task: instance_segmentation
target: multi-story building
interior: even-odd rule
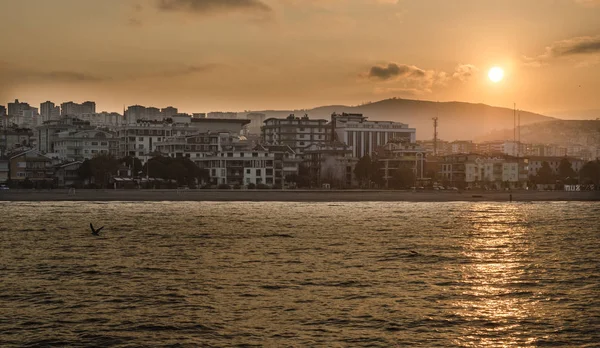
[[[247,128],[247,134],[252,135],[260,135],[261,133],[261,128],[263,125],[266,118],[266,114],[262,113],[257,113],[253,112],[255,113],[249,113],[246,115],[246,119],[250,120],[250,123]]]
[[[240,185],[246,185],[253,184],[258,185],[262,184],[274,186],[275,161],[274,154],[263,150],[248,149],[246,150],[236,150],[206,154],[202,158],[192,159],[200,168],[208,170],[212,183],[217,184]]]
[[[8,127],[6,128],[2,127],[0,130],[0,156],[4,155],[5,153],[10,152],[14,149],[31,145],[31,140],[33,133],[31,129],[23,128]]]
[[[8,116],[19,116],[23,110],[28,110],[31,108],[29,104],[24,102],[19,102],[18,98],[12,103],[8,103]]]
[[[428,153],[426,149],[415,143],[411,143],[393,140],[383,146],[378,148],[375,156],[381,165],[381,169],[383,172],[383,177],[386,182],[386,187],[389,187],[389,180],[392,179],[394,172],[402,168],[412,170],[416,179],[425,179],[425,160]]]
[[[9,155],[9,179],[14,182],[22,182],[28,179],[35,184],[39,182],[47,182],[51,183],[54,179],[53,174],[52,160],[34,149],[25,149]]]
[[[466,175],[465,179],[467,186],[493,189],[510,188],[521,188],[525,187],[527,182],[528,164],[527,159],[521,159],[510,156],[488,157],[481,156],[465,164],[465,171]]]
[[[466,154],[475,152],[476,148],[475,143],[474,145],[472,141],[454,141],[450,143],[451,149],[451,153],[454,154]]]
[[[161,109],[161,113],[163,118],[169,118],[177,114],[178,114],[178,109],[171,106],[167,106],[169,107],[163,108]]]
[[[82,161],[86,159],[90,159],[97,155],[102,155],[111,154],[116,156],[118,153],[118,140],[113,133],[91,129],[90,130],[68,131],[61,132],[57,134],[57,138],[54,142],[54,153],[58,154],[58,157],[63,160],[72,160]]]
[[[293,114],[284,119],[270,118],[264,121],[264,125],[262,128],[262,142],[266,145],[284,145],[288,146],[296,153],[300,155],[307,149],[313,146],[319,146],[328,143],[330,136],[329,127],[326,119],[310,119],[306,114],[302,117],[296,117]]]
[[[358,159],[352,155],[352,149],[347,145],[338,141],[333,142],[312,144],[309,148],[304,150],[304,161],[303,165],[307,167],[310,179],[310,186],[322,188],[324,184],[336,188],[349,188],[355,186],[356,182],[354,172],[355,167]]]
[[[66,116],[56,120],[47,121],[34,129],[34,135],[37,145],[37,149],[43,153],[50,153],[54,152],[54,143],[58,137],[58,133],[66,131],[73,131],[89,129],[93,129],[89,122],[83,121],[78,118],[70,116]]]
[[[416,143],[426,149],[429,153],[433,155],[440,156],[447,155],[452,153],[452,146],[450,142],[442,140],[437,140],[437,143],[433,140],[417,140]]]
[[[274,185],[280,187],[284,187],[290,176],[295,176],[299,174],[299,166],[302,161],[290,147],[286,145],[259,145],[256,149],[262,149],[274,154],[275,164]]]
[[[159,143],[164,141],[168,138],[174,137],[191,135],[199,133],[215,132],[235,134],[239,134],[244,125],[248,123],[248,120],[227,120],[195,119],[188,116],[176,116],[171,117],[170,122],[164,121],[154,121],[140,120],[133,124],[128,124],[117,129],[117,136],[120,140],[119,149],[119,157],[132,156],[138,157],[144,162],[151,158],[154,151]]]
[[[65,102],[61,104],[61,116],[77,116],[81,114],[82,112],[82,105],[74,102],[72,101],[68,101],[70,102]]]
[[[337,114],[333,113],[331,122],[332,126],[332,133],[335,134],[336,140],[343,142],[351,147],[353,152],[354,157],[360,158],[366,155],[372,155],[378,147],[385,145],[393,139],[406,141],[412,143],[416,142],[416,130],[403,123],[388,121],[369,121],[361,114]]]
[[[207,116],[207,118],[214,119],[237,119],[237,113],[235,112],[209,112]]]
[[[54,103],[50,101],[46,101],[46,102],[40,104],[40,109],[41,123],[51,120],[55,120],[60,118],[60,107],[55,105]]]
[[[71,186],[75,184],[81,180],[78,174],[78,170],[82,163],[81,161],[75,161],[59,164],[54,166],[54,172],[55,182],[59,188]]]
[[[81,114],[92,114],[96,113],[96,103],[92,101],[86,101],[81,104]]]
[[[496,154],[502,154],[510,156],[519,157],[523,157],[526,153],[527,145],[520,142],[510,141],[506,141],[490,141],[482,143],[476,144],[476,149],[478,153],[491,155]]]
[[[480,155],[472,154],[454,154],[438,157],[438,179],[442,182],[444,186],[451,186],[461,188],[466,188],[466,163],[471,162],[480,157]]]
[[[100,127],[107,127],[112,128],[123,125],[124,121],[124,117],[119,114],[114,112],[110,113],[106,112],[102,112],[100,113],[86,113],[82,114],[78,117],[83,121],[89,122],[91,126]]]
[[[0,117],[6,116],[7,115],[7,111],[5,106],[1,105],[0,106]]]
[[[529,176],[536,176],[539,170],[542,166],[544,162],[547,162],[555,175],[559,174],[559,170],[560,164],[562,160],[567,159],[571,164],[571,166],[575,173],[578,173],[584,165],[585,165],[586,161],[581,159],[571,157],[541,156],[529,156],[528,159],[529,162],[528,173]]]

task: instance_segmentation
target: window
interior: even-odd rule
[[[143,152],[139,152],[138,154],[139,156],[143,156],[145,154]]]
[[[242,151],[240,154],[240,157],[244,157],[244,153]]]
[[[100,145],[102,146],[106,146],[109,144],[106,142],[101,142]]]
[[[227,153],[227,157],[233,157],[233,153]]]
[[[254,152],[256,153],[252,153],[252,157],[258,157],[258,153]]]
[[[256,176],[262,176],[262,174],[261,169],[256,169]]]
[[[273,169],[266,169],[266,175],[268,176],[272,176],[273,174]]]
[[[144,137],[140,137],[139,136],[138,141],[144,141]]]
[[[251,173],[251,169],[246,169],[246,174],[250,175]]]

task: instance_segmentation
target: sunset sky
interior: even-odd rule
[[[98,110],[121,111],[124,105],[140,104],[161,107],[173,105],[185,112],[236,111],[251,109],[291,109],[333,104],[351,105],[393,97],[446,101],[455,100],[511,107],[515,101],[519,108],[544,113],[562,110],[600,109],[600,0],[221,0],[0,0],[3,22],[0,37],[0,105],[16,98],[36,106],[47,99],[55,102],[96,100]],[[494,84],[488,77],[488,71],[495,66],[501,67],[505,74],[503,81]]]

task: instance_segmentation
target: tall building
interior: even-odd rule
[[[352,149],[354,157],[360,158],[366,155],[372,156],[378,147],[385,145],[393,139],[397,141],[412,143],[416,143],[416,130],[403,123],[388,121],[369,121],[361,114],[334,114],[332,116],[332,132],[337,140],[349,145]]]
[[[68,101],[70,102],[65,102],[61,104],[61,116],[77,116],[81,114],[82,113],[82,109],[81,105],[76,103],[72,101]]]
[[[87,101],[81,104],[81,113],[96,113],[96,103],[92,101]]]
[[[46,102],[40,104],[40,109],[41,123],[51,120],[55,120],[59,118],[60,118],[60,107],[55,105],[54,103],[50,101],[46,101]]]
[[[2,105],[0,105],[0,117],[3,116],[7,115],[6,114],[6,107]]]
[[[19,102],[18,98],[12,103],[8,103],[8,116],[19,116],[23,110],[29,110],[31,106],[27,103],[23,102]]]
[[[251,121],[247,129],[249,135],[260,135],[261,133],[261,128],[266,118],[266,114],[262,113],[248,113],[246,116],[247,119]]]
[[[174,107],[170,106],[169,106],[167,107],[166,107],[161,110],[162,116],[164,118],[169,118],[177,114],[178,114],[178,109]]]
[[[156,121],[162,120],[163,116],[160,109],[159,109],[155,107],[147,107],[146,110],[146,118],[149,120],[158,120]]]
[[[296,153],[300,155],[308,148],[314,145],[322,145],[328,142],[330,135],[328,121],[324,119],[309,119],[308,115],[301,117],[297,117],[291,113],[287,118],[283,119],[270,118],[264,121],[264,125],[262,128],[262,142],[266,145],[287,145]]]

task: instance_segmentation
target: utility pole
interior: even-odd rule
[[[432,119],[434,122],[434,145],[434,151],[433,155],[436,156],[437,156],[437,146],[438,134],[437,130],[438,126],[438,118],[437,116]]]

